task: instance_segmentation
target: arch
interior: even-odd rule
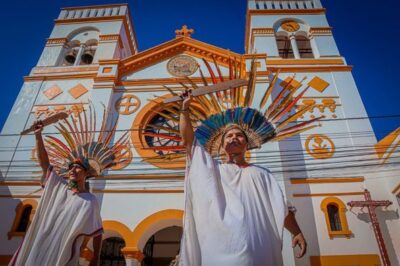
[[[282,32],[287,32],[281,29],[281,24],[286,21],[293,21],[297,22],[300,26],[299,32],[300,31],[310,32],[310,26],[304,21],[300,19],[296,18],[289,17],[285,17],[277,20],[274,22],[272,28],[273,28],[275,33]]]
[[[310,35],[306,32],[302,31],[298,31],[297,33],[296,31],[295,37],[298,49],[299,50],[300,58],[315,58],[313,49],[312,48],[310,40]]]
[[[31,207],[32,208],[29,216],[29,220],[27,228],[29,228],[30,223],[31,223],[35,213],[38,204],[36,200],[32,199],[27,199],[22,201],[16,206],[15,213],[16,211],[16,213],[11,229],[8,233],[8,239],[10,240],[12,237],[17,236],[24,236],[26,232],[22,232],[18,231],[18,227],[23,216],[24,211],[27,207]]]
[[[126,246],[132,246],[132,241],[133,237],[132,232],[126,225],[120,222],[112,220],[105,220],[107,221],[103,221],[103,228],[105,232],[105,238],[117,236],[121,237],[125,242]],[[107,231],[115,233],[116,235],[111,234],[107,236]]]
[[[335,197],[328,197],[321,201],[321,209],[324,213],[329,237],[332,238],[338,236],[344,236],[348,238],[352,235],[352,232],[349,230],[346,215],[347,208],[345,204],[339,198]],[[339,227],[332,224],[331,225],[331,220],[329,215],[328,206],[330,206],[331,205],[337,207],[339,215],[339,219],[340,225]],[[332,228],[341,229],[339,230],[332,230]]]
[[[85,45],[88,46],[97,46],[98,44],[98,40],[93,38],[94,39],[90,39],[85,42]]]
[[[66,38],[68,39],[66,40],[72,40],[78,35],[84,32],[89,31],[95,31],[99,33],[101,31],[96,27],[90,26],[86,26],[74,30],[69,33]]]
[[[159,96],[159,97],[151,101],[144,105],[136,115],[131,127],[131,142],[136,150],[139,156],[145,161],[157,167],[165,169],[184,169],[186,162],[184,157],[178,157],[174,158],[172,155],[168,160],[158,159],[157,156],[158,154],[148,148],[148,144],[146,140],[146,137],[143,133],[149,123],[151,123],[152,119],[157,116],[157,112],[163,112],[164,110],[168,111],[163,104],[160,104],[163,100],[173,96],[170,94]],[[200,105],[195,104],[193,105],[200,113],[206,113]],[[173,106],[171,105],[166,106],[170,108]]]
[[[143,249],[148,239],[154,234],[158,231],[164,228],[172,226],[178,226],[183,227],[183,210],[173,209],[166,209],[168,210],[163,210],[155,213],[147,217],[139,223],[133,231],[132,246],[140,249],[141,250]]]

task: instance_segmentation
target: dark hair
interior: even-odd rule
[[[245,131],[239,126],[235,124],[234,124],[227,126],[224,130],[224,131],[222,135],[221,142],[221,146],[223,146],[225,136],[227,133],[228,132],[233,129],[239,129],[245,137],[247,143],[249,142],[248,137]]]

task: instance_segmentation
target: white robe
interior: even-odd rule
[[[40,266],[78,265],[80,247],[85,236],[96,236],[103,232],[98,201],[94,195],[90,193],[80,193],[74,194],[68,187],[67,181],[59,176],[50,168],[49,168],[44,191],[37,209],[33,220],[19,249],[11,260],[10,265]]]
[[[195,144],[192,153],[192,160],[188,164],[185,182],[185,213],[179,265],[184,266],[264,266],[268,265],[273,266],[283,265],[282,258],[282,237],[284,220],[287,214],[287,207],[282,191],[270,172],[266,169],[253,165],[241,168],[234,164],[221,164],[216,161],[200,146]]]

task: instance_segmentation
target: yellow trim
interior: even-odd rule
[[[125,242],[125,245],[128,246],[132,246],[132,237],[133,239],[132,231],[124,224],[118,221],[110,220],[105,220],[107,221],[103,221],[103,227],[104,231],[109,231],[117,233]]]
[[[95,78],[97,75],[97,73],[86,73],[84,74],[74,74],[66,75],[68,74],[59,75],[45,76],[41,75],[33,76],[26,76],[24,77],[24,81],[39,81],[56,80],[60,80],[79,79],[86,79]]]
[[[84,72],[88,71],[87,72],[91,71],[92,72],[97,72],[98,70],[98,65],[93,65],[91,66],[86,66],[66,67],[35,67],[33,74],[61,74],[75,72],[80,72],[80,73]]]
[[[349,230],[346,215],[347,208],[346,206],[339,198],[335,197],[328,197],[321,201],[321,210],[324,212],[326,224],[327,226],[328,234],[331,239],[336,236],[345,236],[349,239],[352,234],[353,233]],[[332,231],[328,213],[327,206],[331,204],[335,205],[338,208],[341,227],[342,230],[338,231]]]
[[[314,35],[332,35],[332,27],[311,27],[310,29],[310,33]]]
[[[122,175],[111,175],[101,176],[97,176],[96,179],[107,180],[114,180],[119,179],[128,180],[147,179],[151,180],[154,179],[180,179],[180,180],[184,179],[184,175],[168,174],[152,174],[132,175],[124,175],[120,174]]]
[[[94,188],[93,193],[182,193],[185,191],[182,189],[117,189],[95,189]]]
[[[294,178],[290,179],[290,183],[293,184],[312,184],[331,183],[349,183],[358,182],[362,182],[366,179],[363,177],[348,177],[344,178]]]
[[[274,65],[273,66],[269,65],[268,64],[268,69],[273,72],[276,72],[279,68],[281,71],[279,72],[284,73],[291,73],[296,72],[300,73],[309,72],[348,72],[352,71],[353,66],[345,65],[341,66],[337,65],[323,66],[303,66],[289,67],[285,67]],[[258,71],[257,74],[258,76]]]
[[[39,198],[42,196],[40,195],[32,195],[26,194],[28,195],[21,195],[16,194],[12,195],[0,195],[0,198]]]
[[[400,134],[400,127],[395,130],[382,139],[382,140],[375,144],[374,148],[378,158],[383,159],[382,164],[383,164],[391,157],[394,152],[400,145],[400,139],[396,142],[395,142],[398,138]]]
[[[145,257],[145,255],[139,250],[135,247],[125,247],[121,249],[122,254],[123,254],[126,259],[134,259],[138,261],[138,262],[142,262],[142,261]]]
[[[247,15],[261,15],[280,14],[292,14],[301,15],[299,14],[305,15],[324,14],[325,14],[326,10],[325,8],[314,8],[312,9],[265,9],[253,10],[249,10]]]
[[[139,245],[142,244],[141,242],[147,241],[147,237],[155,233],[156,232],[152,232],[154,228],[159,222],[171,220],[175,221],[181,225],[183,225],[183,210],[171,209],[167,209],[152,214],[141,221],[132,231],[124,224],[118,221],[111,220],[103,221],[103,227],[104,231],[108,231],[117,233],[125,242],[125,248],[122,250],[125,256],[131,256],[139,255],[135,252],[141,252]]]
[[[0,181],[0,186],[40,186],[40,182],[36,181]]]
[[[327,255],[319,256],[310,256],[311,266],[336,266],[349,265],[372,266],[376,266],[381,265],[380,258],[377,254],[358,254],[356,255],[333,255],[325,256]]]
[[[177,85],[180,87],[175,87],[171,89],[176,90],[176,88],[183,89],[185,88],[178,83],[181,82],[183,83],[188,81],[184,78],[157,78],[155,79],[143,79],[135,80],[119,81],[116,86],[137,86],[144,85],[142,86],[155,85]],[[204,81],[200,78],[194,77],[190,79],[195,83],[201,83]],[[206,78],[207,82],[211,83],[213,79],[209,78]],[[166,88],[159,88],[163,90],[162,91],[166,92]],[[223,78],[228,79],[228,76]],[[146,90],[147,92],[147,87]]]
[[[37,206],[38,204],[36,200],[31,199],[27,199],[22,201],[16,206],[15,211],[16,212],[14,220],[11,229],[8,233],[8,237],[9,241],[12,237],[19,236],[24,236],[26,232],[20,232],[16,231],[22,217],[23,212],[26,207],[31,206],[32,208],[29,218],[29,223],[28,221],[27,229],[28,229],[31,222],[36,211]]]
[[[343,60],[344,59],[339,58],[337,59],[267,59],[267,66],[272,65],[343,65],[345,64]]]
[[[67,42],[67,38],[48,38],[46,44],[46,46],[51,45],[52,45],[56,44],[61,45]]]
[[[139,247],[140,243],[140,241],[144,237],[149,233],[152,228],[152,226],[162,221],[169,220],[177,220],[181,222],[183,225],[183,211],[181,210],[172,209],[168,209],[166,210],[160,211],[153,214],[149,216],[140,222],[133,231],[133,236],[132,240],[133,244],[132,246],[137,247]]]
[[[360,195],[364,195],[364,192],[340,192],[338,193],[306,193],[302,194],[302,193],[297,194],[293,194],[293,197],[316,197],[333,196],[347,196]]]

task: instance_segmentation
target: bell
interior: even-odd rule
[[[86,49],[88,50],[85,50],[81,57],[81,61],[85,64],[91,64],[93,60],[94,55],[94,51],[90,49]]]
[[[75,50],[71,50],[67,52],[65,56],[65,61],[69,63],[70,64],[74,64],[74,63],[76,59],[76,52]]]

